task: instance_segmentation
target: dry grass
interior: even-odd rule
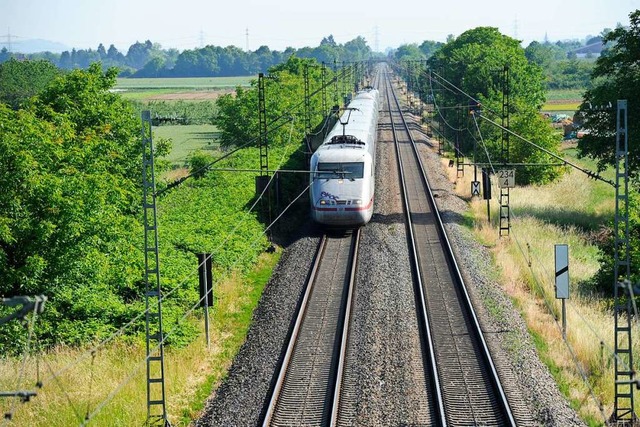
[[[19,385],[16,380],[23,361],[15,358],[0,358],[0,390],[35,390],[39,394],[27,403],[15,403],[14,399],[0,399],[0,409],[3,414],[14,408],[12,426],[67,426],[80,425],[87,414],[91,415],[90,426],[123,426],[144,425],[147,416],[146,401],[145,346],[143,341],[121,340],[97,352],[93,358],[89,352],[90,348],[75,349],[60,347],[43,355],[38,363],[31,357],[26,360],[24,379]],[[246,279],[233,276],[217,285],[215,290],[216,306],[209,311],[211,344],[208,350],[204,336],[204,321],[200,310],[190,319],[202,329],[198,339],[185,348],[165,351],[165,370],[167,411],[173,426],[187,425],[198,414],[206,397],[225,375],[233,357],[244,340],[250,323],[251,316],[272,269],[280,256],[276,253],[262,255],[254,272]],[[35,388],[38,366],[44,386],[40,389]],[[53,378],[52,374],[71,364],[72,368]],[[88,355],[87,359],[81,360],[82,355]]]
[[[535,186],[512,189],[510,193],[511,227],[510,237],[498,238],[498,205],[499,189],[493,188],[494,198],[491,202],[491,223],[487,222],[486,200],[472,199],[470,211],[476,236],[492,250],[495,261],[502,275],[501,283],[505,291],[519,308],[536,342],[540,356],[550,369],[564,394],[580,415],[592,425],[602,425],[603,419],[598,403],[603,402],[603,411],[607,418],[613,411],[614,378],[613,371],[613,316],[603,302],[589,296],[581,287],[598,270],[597,249],[590,241],[590,234],[612,216],[614,200],[612,188],[609,197],[602,198],[602,188],[594,189],[598,184],[573,171],[567,173],[556,183],[542,187]],[[571,286],[570,297],[567,301],[567,345],[562,338],[561,323],[561,302],[555,299],[554,246],[558,243],[568,243],[570,252],[570,274]],[[473,169],[467,167],[464,178],[457,178],[456,189],[459,195],[469,200]],[[640,349],[638,327],[633,327],[634,354]],[[447,168],[451,181],[456,180],[455,168]],[[592,390],[582,378],[584,373]],[[448,160],[442,160],[445,168]]]

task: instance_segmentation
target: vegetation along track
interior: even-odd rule
[[[394,136],[403,189],[405,208],[408,218],[410,244],[417,274],[417,292],[420,296],[427,320],[424,329],[431,354],[431,366],[435,367],[432,382],[442,425],[515,425],[514,419],[483,336],[449,243],[414,142],[404,118],[398,101],[388,76],[385,80],[385,90]]]
[[[332,417],[333,397],[339,395],[340,377],[339,371],[343,363],[342,351],[344,338],[343,327],[349,324],[348,318],[356,264],[360,231],[356,230],[350,233],[325,235],[321,241],[300,308],[263,423],[264,426],[328,425]]]

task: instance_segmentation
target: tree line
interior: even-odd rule
[[[119,77],[204,77],[254,75],[267,71],[270,67],[284,62],[292,55],[302,58],[313,58],[328,65],[335,63],[339,66],[344,62],[354,62],[385,55],[373,52],[361,36],[342,44],[337,43],[331,34],[321,40],[319,46],[296,49],[288,46],[284,51],[273,50],[264,45],[253,51],[246,51],[234,46],[221,47],[212,45],[181,51],[174,48],[165,49],[159,44],[148,40],[131,44],[126,53],[120,52],[112,43],[107,49],[102,43],[95,49],[73,49],[60,54],[45,52],[26,55],[9,52],[5,47],[0,52],[0,63],[13,59],[45,59],[64,71],[78,68],[87,69],[92,62],[101,62],[105,70],[111,67],[119,67]],[[578,59],[576,53],[580,48],[599,43],[612,30],[604,29],[601,35],[587,38],[582,41],[576,40],[532,42],[525,48],[525,54],[529,60],[541,66],[545,73],[547,89],[584,89],[589,87],[591,72],[595,64],[593,54],[587,54],[587,59]],[[445,43],[427,40],[419,44],[405,44],[390,52],[390,57],[396,61],[427,59]],[[450,34],[447,42],[456,38]]]
[[[142,196],[140,118],[131,103],[112,91],[119,70],[115,66],[103,72],[101,63],[94,63],[85,70],[61,71],[47,61],[9,61],[0,65],[0,78],[8,77],[20,91],[0,92],[0,271],[0,297],[43,294],[48,297],[46,309],[38,318],[35,331],[42,349],[59,344],[77,345],[105,338],[144,311]],[[195,267],[195,252],[214,253],[214,278],[223,277],[233,269],[247,270],[267,245],[262,217],[246,209],[255,196],[254,177],[248,174],[204,173],[159,197],[163,289],[176,290],[163,304],[165,324],[176,325],[184,313],[198,298],[197,283],[183,278]],[[291,58],[269,69],[269,122],[278,117],[291,121],[290,112],[299,113],[304,92],[304,70],[308,67],[311,89],[319,88],[323,71],[314,59]],[[270,130],[269,139],[272,162],[289,156],[290,169],[303,168],[304,150],[293,151],[291,144],[299,148],[304,130],[303,120],[295,120],[293,124]],[[0,326],[0,354],[14,354],[21,350],[27,337],[20,323],[10,322]],[[256,114],[256,84],[245,94],[239,87],[238,100],[251,110],[233,111],[231,95],[224,98],[220,122]],[[217,164],[222,167],[255,168],[261,153],[252,145]],[[168,344],[183,344],[198,334],[193,322],[186,321],[175,327]],[[189,159],[192,172],[213,160],[209,154],[198,152]],[[241,126],[243,142],[258,136],[257,121],[251,126]],[[170,143],[160,140],[155,142],[155,155],[159,160],[170,151]],[[144,316],[133,323],[126,333],[135,337],[144,332]],[[314,97],[312,125],[322,120],[319,96]],[[283,201],[291,191],[299,192],[295,183],[283,182],[281,188]],[[226,145],[236,144],[238,135],[227,133]],[[0,318],[13,311],[0,305]],[[167,182],[158,181],[158,188],[166,188]],[[326,77],[332,79],[334,73],[329,68]]]
[[[582,58],[578,58],[577,52],[582,48],[599,44],[603,42],[604,38],[611,30],[605,28],[600,36],[590,36],[582,40],[567,40],[552,42],[546,40],[542,42],[532,41],[524,50],[524,54],[529,61],[540,66],[543,70],[545,89],[586,89],[590,87],[591,80],[590,76],[595,64],[596,54],[588,53]],[[425,41],[420,44],[415,43],[401,45],[391,55],[396,62],[427,60],[446,43],[431,41]],[[446,39],[448,44],[457,38],[451,35]]]
[[[111,67],[119,68],[119,77],[211,77],[255,75],[261,72],[266,73],[269,68],[284,62],[292,55],[302,58],[313,58],[328,65],[341,66],[343,62],[355,62],[369,59],[373,54],[365,39],[359,36],[343,44],[338,44],[331,35],[322,39],[318,47],[306,47],[298,49],[288,47],[283,51],[273,50],[264,45],[253,51],[246,51],[234,46],[223,47],[211,45],[200,48],[188,49],[181,52],[173,48],[163,50],[162,45],[149,41],[132,43],[125,55],[112,44],[106,49],[102,43],[95,49],[74,49],[58,54],[47,52],[26,55],[10,53],[4,47],[0,52],[0,64],[12,58],[36,60],[42,59],[50,62],[60,69],[69,70],[78,68],[85,69],[95,62],[101,62],[105,70]]]

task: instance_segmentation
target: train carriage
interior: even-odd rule
[[[357,93],[334,127],[311,158],[310,195],[312,218],[319,223],[335,227],[354,227],[366,224],[371,219],[373,212],[375,181],[375,145],[377,132],[379,93],[377,89],[367,89]]]

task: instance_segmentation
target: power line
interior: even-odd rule
[[[65,395],[71,407],[78,418],[81,419],[81,417],[59,380],[61,374],[76,366],[90,356],[94,358],[97,351],[109,342],[123,333],[129,327],[150,311],[147,309],[141,313],[120,329],[74,361],[57,372],[53,372],[50,365],[47,363],[51,375],[46,381],[52,380],[56,382]],[[141,364],[113,391],[91,413],[88,406],[83,425],[99,412],[137,373],[141,369]],[[310,183],[278,216],[261,234],[261,236],[268,232],[273,226],[284,214],[309,188]],[[287,118],[288,120],[278,125],[273,131],[291,121],[291,128],[289,134],[289,141],[287,146],[291,145],[291,141],[294,127],[295,116],[285,114],[272,122],[272,124],[283,118]],[[166,299],[186,282],[186,278],[180,284],[170,291],[161,296],[162,299]],[[292,155],[285,149],[276,172],[287,172],[278,169],[288,155]],[[237,151],[239,148],[216,160],[204,168],[208,168]],[[268,184],[257,199],[249,211],[252,211],[268,189]],[[237,223],[236,226],[221,245],[222,246],[233,234],[240,227],[241,223]],[[169,332],[161,338],[163,340],[157,345],[160,346],[166,341]],[[260,240],[257,237],[251,245],[252,248]],[[325,86],[327,86],[333,83],[339,77],[337,76]],[[311,95],[313,96],[324,88],[320,88]],[[238,257],[233,267],[241,260]],[[189,315],[193,309],[190,309],[185,315]],[[309,171],[294,171],[307,173]],[[272,181],[276,174],[270,177]],[[343,75],[346,70],[342,70]],[[149,354],[145,359],[149,359]],[[241,148],[248,144],[244,144]],[[326,120],[324,126],[326,126]]]
[[[595,395],[595,393],[588,379],[588,375],[583,369],[573,348],[567,337],[561,334],[564,343],[569,353],[578,373],[588,388],[590,395],[597,404],[603,420],[606,422],[607,418],[603,408],[603,404]],[[548,300],[546,291],[529,261],[528,264],[534,284],[538,287],[548,311],[552,316],[556,325],[561,332],[563,327],[560,325],[552,307],[552,303]],[[605,345],[603,340],[595,331],[573,305],[571,305],[573,309],[586,324],[589,328],[599,340],[602,345]],[[495,172],[489,153],[485,145],[474,114],[474,121],[487,156],[492,170]],[[515,231],[512,231],[511,236],[513,236],[515,242],[523,258],[526,258],[524,251]],[[541,261],[536,258],[537,262],[548,276],[550,275]],[[615,353],[610,351],[614,358],[619,358]],[[515,215],[512,216],[516,219]]]
[[[489,122],[512,135],[544,152],[549,155],[555,158],[561,160],[565,164],[574,168],[584,173],[590,177],[597,180],[604,182],[616,187],[616,185],[614,182],[599,175],[599,173],[593,172],[567,160],[562,157],[539,145],[527,139],[505,127],[499,124],[488,118],[482,114],[478,114],[479,117]]]
[[[533,146],[551,156],[559,160],[564,164],[572,167],[584,173],[591,178],[607,183],[616,188],[616,184],[610,180],[602,177],[599,173],[591,171],[576,164],[531,141],[509,129],[488,118],[484,114],[479,114],[477,116],[487,121],[506,132]],[[473,97],[452,83],[436,73],[432,73],[444,81],[460,93],[466,96],[471,100],[480,104],[479,100]],[[492,110],[487,108],[487,110],[497,115],[499,114]],[[444,87],[444,85],[436,80],[437,83]]]

